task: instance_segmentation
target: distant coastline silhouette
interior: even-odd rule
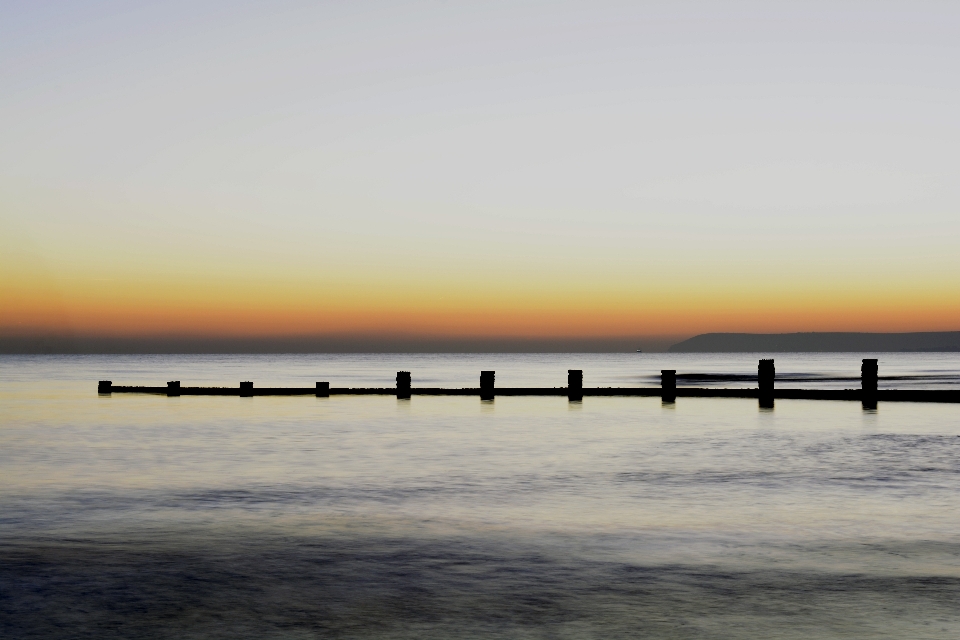
[[[960,331],[944,332],[880,333],[848,332],[814,332],[767,334],[747,333],[713,333],[701,334],[671,346],[668,351],[673,353],[702,352],[955,352],[960,351]]]

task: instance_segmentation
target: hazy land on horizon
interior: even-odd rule
[[[664,337],[572,338],[474,338],[354,336],[248,337],[244,338],[216,337],[97,337],[12,335],[0,336],[0,354],[37,354],[84,353],[91,354],[262,353],[563,353],[674,352],[704,353],[769,352],[947,352],[960,350],[960,331],[891,333],[857,332],[733,333],[705,333],[685,339]]]

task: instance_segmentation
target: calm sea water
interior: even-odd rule
[[[583,368],[585,386],[657,385],[660,368],[678,369],[680,385],[752,386],[759,354],[388,355],[0,357],[0,638],[960,638],[960,405],[884,404],[865,412],[858,403],[778,400],[772,412],[749,400],[681,398],[672,406],[654,398],[587,398],[580,404],[561,398],[357,397],[229,397],[97,396],[96,381],[159,385],[177,378],[185,385],[280,385],[392,386],[396,370],[412,370],[414,386],[477,386],[480,369],[495,369],[500,386],[564,386],[567,368]],[[857,388],[861,354],[773,354],[782,386]],[[960,387],[960,354],[879,354],[881,386],[904,388]]]

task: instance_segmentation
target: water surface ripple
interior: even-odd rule
[[[567,368],[582,368],[585,386],[654,385],[661,368],[678,369],[678,385],[750,386],[760,354],[387,355],[287,356],[60,356],[0,357],[0,638],[960,638],[960,406],[898,403],[865,412],[857,402],[779,401],[770,411],[747,399],[680,398],[674,405],[652,398],[608,398],[500,397],[490,403],[467,397],[177,397],[95,394],[97,379],[127,384],[233,384],[247,378],[261,386],[310,385],[317,379],[344,386],[389,386],[397,369],[413,371],[414,385],[475,386],[480,369],[494,369],[502,386],[564,386]],[[772,354],[783,386],[856,387],[861,354]],[[887,387],[955,388],[960,377],[960,354],[876,354]]]

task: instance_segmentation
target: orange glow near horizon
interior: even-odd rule
[[[566,291],[519,282],[510,290],[494,291],[475,283],[458,290],[442,287],[411,287],[404,291],[376,285],[353,289],[307,285],[211,283],[181,287],[170,284],[93,286],[55,291],[21,282],[17,288],[5,286],[0,321],[0,335],[15,336],[70,334],[109,337],[285,337],[315,335],[399,336],[441,338],[552,338],[678,337],[710,332],[875,331],[881,332],[957,330],[960,316],[960,296],[948,296],[939,291],[883,292],[850,287],[825,291],[795,286],[788,290],[772,291],[762,287],[712,290],[677,283],[673,288],[621,287],[598,291],[582,286]]]

